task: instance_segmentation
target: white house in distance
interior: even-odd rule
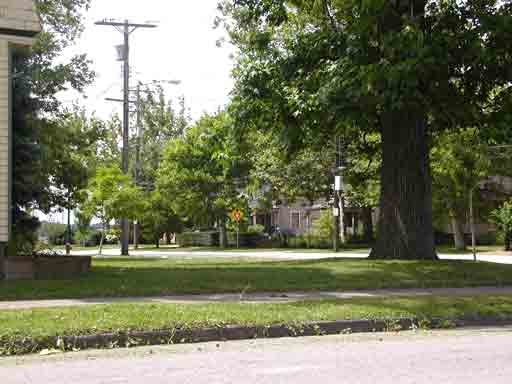
[[[41,29],[40,22],[35,9],[34,0],[0,0],[0,256],[5,255],[5,246],[9,240],[10,231],[11,193],[11,164],[12,150],[11,146],[12,140],[12,107],[11,103],[12,77],[11,61],[14,50],[19,49],[27,49],[32,45],[33,39]]]

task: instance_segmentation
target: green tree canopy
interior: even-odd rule
[[[491,220],[497,227],[500,232],[504,235],[505,245],[505,250],[509,251],[511,250],[512,232],[512,202],[508,201],[503,204],[503,206],[498,209],[493,211],[491,215]]]
[[[100,246],[100,253],[104,238],[106,229],[110,222],[124,218],[131,220],[137,219],[146,210],[146,204],[142,190],[134,185],[131,179],[128,175],[124,175],[118,167],[113,167],[109,168],[98,168],[95,176],[90,182],[86,192],[87,198],[80,209],[85,216],[94,217],[98,218],[103,225],[102,238]]]
[[[47,213],[54,205],[62,204],[62,186],[76,184],[74,178],[82,179],[83,169],[71,152],[76,148],[78,137],[68,124],[65,128],[69,136],[63,135],[61,130],[70,120],[58,114],[63,113],[57,98],[58,92],[70,89],[81,91],[94,80],[94,72],[89,69],[90,62],[85,54],[77,55],[67,59],[62,55],[65,49],[73,43],[83,30],[83,18],[91,0],[39,0],[36,4],[42,23],[43,30],[38,36],[31,50],[17,50],[14,56],[13,69],[15,73],[13,89],[14,174],[13,193],[14,217],[14,233],[31,232],[37,227],[37,221],[28,214],[33,209],[39,209]],[[73,172],[65,174],[62,170],[73,168]]]
[[[225,18],[218,21],[227,27],[233,43],[239,48],[238,64],[234,72],[236,83],[233,99],[233,114],[242,125],[251,125],[279,133],[291,147],[307,146],[311,141],[324,142],[338,133],[349,138],[357,131],[377,132],[381,134],[382,163],[381,175],[380,220],[379,236],[371,256],[375,258],[407,258],[436,259],[432,226],[432,191],[429,167],[429,135],[436,130],[473,126],[493,133],[504,125],[490,125],[496,116],[504,117],[511,99],[511,66],[512,7],[510,3],[492,0],[474,1],[450,1],[314,0],[226,0],[220,7]]]
[[[187,130],[184,137],[172,140],[167,147],[158,173],[157,186],[160,193],[168,198],[174,211],[185,221],[198,226],[211,226],[218,221],[223,230],[229,210],[240,205],[245,198],[240,194],[245,182],[248,163],[244,156],[243,142],[233,135],[230,117],[226,113],[222,112],[214,116],[204,115],[194,126]]]

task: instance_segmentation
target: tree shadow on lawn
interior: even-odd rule
[[[110,262],[100,262],[94,265],[90,275],[71,281],[34,281],[0,282],[0,300],[18,300],[41,299],[121,297],[162,296],[176,294],[264,292],[362,290],[366,289],[403,288],[433,288],[475,286],[495,286],[512,285],[512,266],[456,261],[427,262],[407,261],[380,261],[345,259],[275,262],[242,263],[222,262],[216,263],[186,264],[159,262],[152,263],[145,259],[122,260],[127,262],[114,265]]]

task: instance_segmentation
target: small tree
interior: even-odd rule
[[[179,218],[171,208],[169,199],[165,197],[158,191],[154,191],[146,195],[146,209],[142,217],[142,225],[143,233],[149,238],[153,240],[156,247],[159,248],[160,244],[160,240],[164,234],[176,233],[182,230],[182,224]]]
[[[99,253],[101,256],[106,229],[109,223],[115,219],[126,218],[132,220],[140,216],[141,212],[145,211],[145,204],[142,191],[138,187],[134,186],[130,177],[123,174],[119,168],[115,167],[109,168],[99,168],[89,186],[88,191],[88,197],[82,209],[85,214],[99,218],[103,228],[100,243]]]
[[[512,201],[508,201],[503,204],[503,206],[498,209],[494,210],[491,214],[491,221],[496,225],[498,229],[504,236],[505,248],[506,252],[511,250],[512,233]]]
[[[92,232],[90,225],[91,224],[92,216],[82,211],[77,210],[75,211],[76,223],[76,239],[81,246],[86,246],[87,241],[89,238]]]
[[[323,210],[319,219],[313,222],[313,229],[312,231],[314,235],[323,238],[332,239],[334,234],[335,229],[333,222],[333,215],[332,210]]]

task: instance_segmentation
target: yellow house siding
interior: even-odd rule
[[[8,242],[9,232],[9,186],[10,169],[9,142],[9,124],[10,120],[9,89],[10,84],[9,77],[10,72],[9,65],[10,47],[26,46],[27,47],[32,44],[32,36],[41,30],[39,19],[35,11],[34,0],[0,0],[0,243]]]
[[[31,32],[40,30],[39,20],[34,10],[34,5],[33,0],[0,0],[0,28],[14,30]]]
[[[8,241],[9,211],[8,193],[9,189],[9,128],[8,97],[9,81],[8,77],[9,71],[8,66],[9,46],[7,40],[0,40],[0,242],[4,242]]]

